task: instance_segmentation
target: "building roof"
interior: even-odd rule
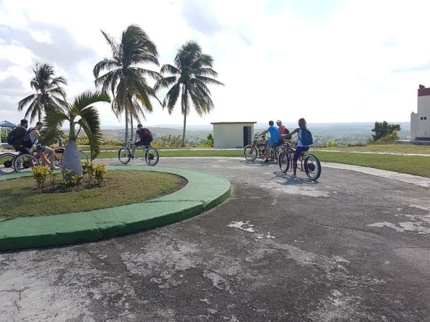
[[[258,122],[249,122],[243,121],[245,122],[211,122],[211,124],[248,124],[250,123],[255,124]]]

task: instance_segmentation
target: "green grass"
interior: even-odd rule
[[[107,208],[124,205],[143,202],[178,190],[186,184],[186,180],[178,176],[170,174],[164,173],[141,171],[119,171],[112,170],[107,172],[106,181],[99,187],[88,189],[83,189],[66,192],[41,192],[37,187],[36,181],[31,177],[26,177],[15,179],[0,181],[0,218],[9,219],[20,217],[51,215],[85,211]]]
[[[374,154],[366,154],[343,152],[334,152],[312,151],[322,162],[331,162],[354,165],[404,173],[430,178],[430,155],[427,157],[423,156],[407,155]]]
[[[407,153],[426,154],[430,154],[430,145],[425,145],[403,144],[372,144],[365,146],[343,147],[335,147],[319,148],[315,147],[315,149],[332,150],[346,151],[369,152],[373,152],[384,153],[382,152],[391,153]]]

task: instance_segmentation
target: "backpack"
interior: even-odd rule
[[[9,145],[13,145],[15,139],[16,129],[16,128],[14,129],[10,132],[9,132],[7,136],[6,141]]]
[[[309,130],[305,129],[302,129],[301,132],[301,136],[299,136],[299,138],[301,142],[304,146],[308,146],[313,144],[313,139],[312,134]]]
[[[139,135],[142,141],[151,142],[153,141],[153,137],[151,132],[146,128],[141,128],[139,131]]]
[[[22,146],[26,148],[31,148],[33,145],[33,141],[31,140],[30,133],[31,132],[35,129],[34,128],[30,128],[25,135],[22,142]]]

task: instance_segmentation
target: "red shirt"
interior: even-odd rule
[[[286,134],[288,133],[286,127],[284,125],[280,125],[279,128],[280,137],[280,141],[284,142],[285,140],[285,136],[280,135],[282,134]]]

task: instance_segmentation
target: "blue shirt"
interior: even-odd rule
[[[267,130],[270,134],[270,141],[276,143],[279,141],[279,128],[278,128],[274,126],[270,126]]]

